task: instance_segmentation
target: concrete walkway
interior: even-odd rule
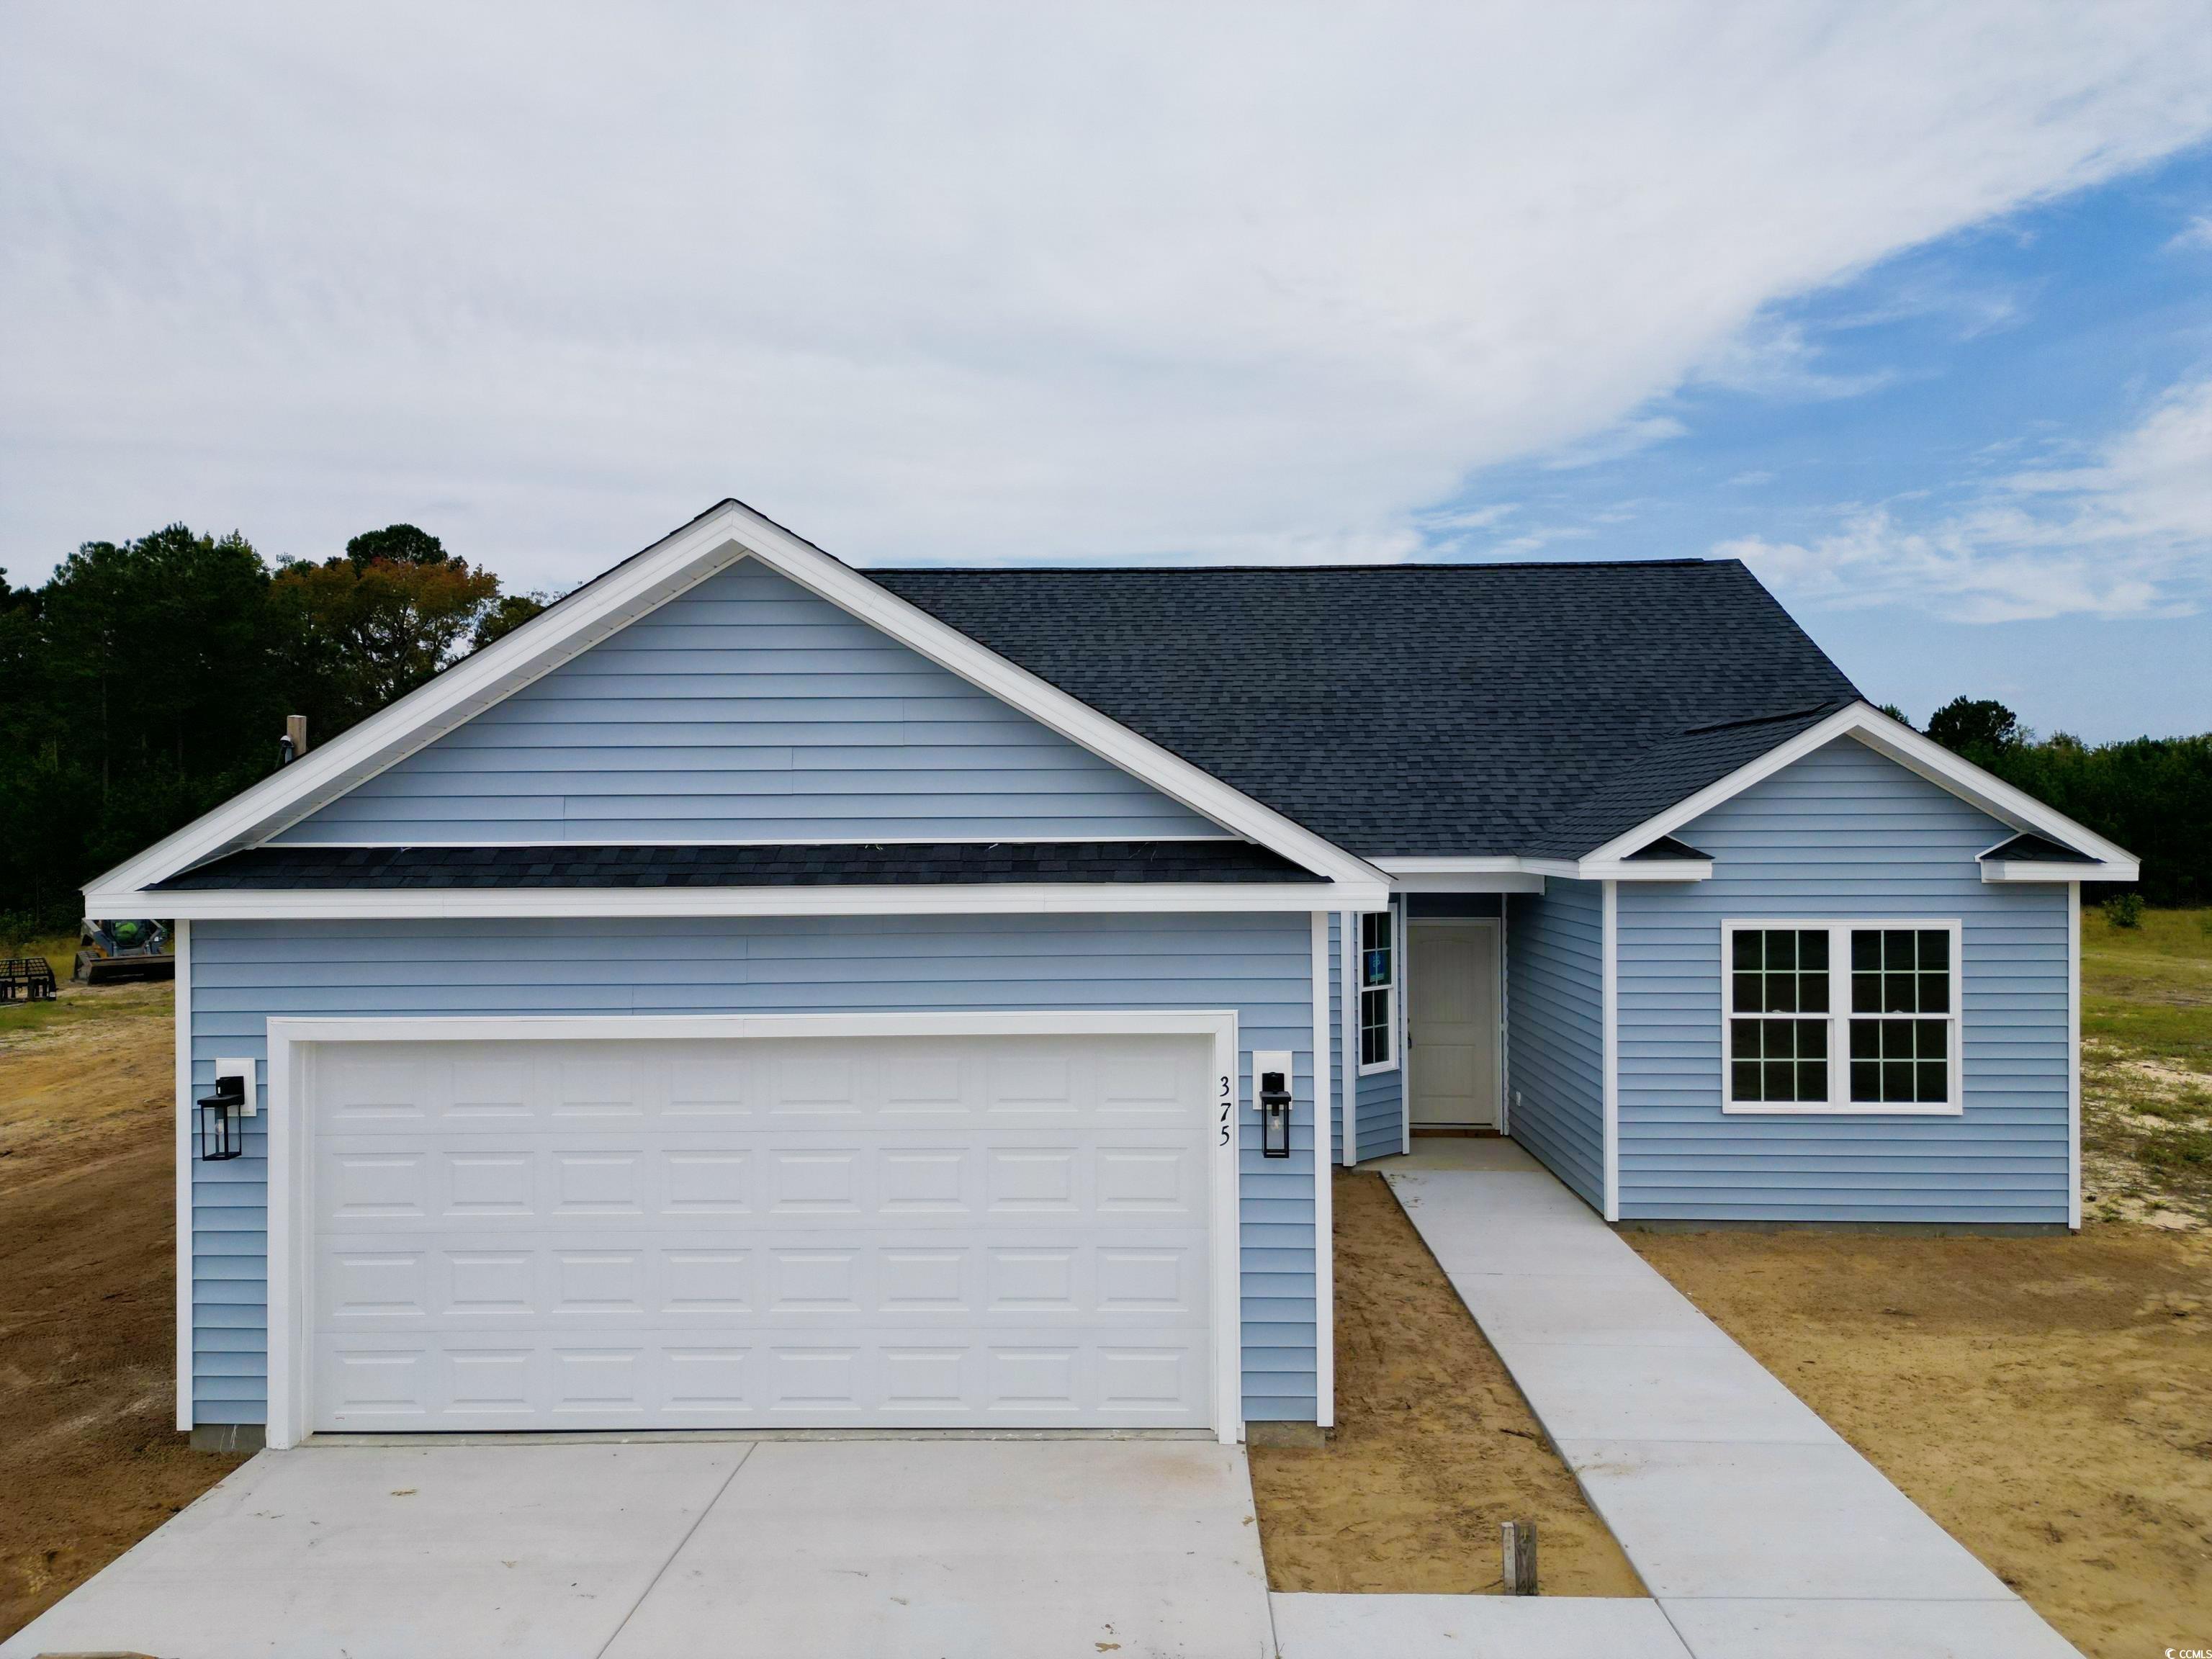
[[[1655,1601],[1633,1598],[1510,1597],[1486,1595],[1280,1594],[1271,1596],[1279,1659],[1690,1659],[1687,1650]]]
[[[0,1656],[131,1650],[177,1659],[348,1655],[350,1659],[477,1659],[500,1654],[540,1659],[1098,1659],[1101,1654],[1267,1659],[1274,1646],[1243,1452],[1206,1441],[1090,1440],[846,1440],[318,1446],[259,1455],[1,1647]]]
[[[1693,1659],[1835,1659],[1879,1653],[1891,1659],[2074,1659],[2075,1650],[1815,1414],[1645,1263],[1578,1199],[1506,1143],[1468,1143],[1424,1161],[1504,1164],[1490,1168],[1402,1168],[1387,1171],[1395,1193]]]

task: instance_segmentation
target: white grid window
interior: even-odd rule
[[[1360,1070],[1364,1072],[1388,1069],[1397,1063],[1397,954],[1393,914],[1388,910],[1359,916],[1358,998]]]
[[[1962,1108],[1959,986],[1960,924],[1955,920],[1910,919],[1851,921],[1743,921],[1723,923],[1723,1106],[1736,1113],[1957,1113]]]

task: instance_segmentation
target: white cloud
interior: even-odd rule
[[[2212,42],[2195,0],[2094,8],[1984,4],[1730,8],[1466,8],[935,6],[868,9],[11,7],[0,14],[0,551],[20,580],[84,536],[137,533],[172,518],[250,531],[267,550],[325,551],[364,525],[416,517],[528,586],[570,580],[732,492],[852,558],[1399,556],[1420,544],[1419,515],[1482,467],[1658,433],[1638,412],[1734,349],[1765,307],[1960,226],[2143,162],[2212,130]]]
[[[2075,465],[2015,472],[1987,489],[1971,506],[1918,525],[1902,520],[1894,507],[1848,511],[1835,532],[1804,544],[1747,538],[1717,545],[1716,556],[1741,557],[1786,593],[1808,602],[1844,607],[1903,603],[1969,623],[2081,615],[2107,617],[2191,614],[2212,594],[2212,379],[2173,387],[2136,425]]]
[[[1648,447],[1686,434],[1690,428],[1680,420],[1669,416],[1644,416],[1625,421],[1584,441],[1554,451],[1542,464],[1549,470],[1573,470],[1619,459]]]
[[[1727,389],[1768,398],[1808,400],[1856,397],[1885,386],[1895,378],[1894,371],[1886,368],[1850,374],[1838,374],[1820,367],[1820,352],[1807,339],[1802,325],[1761,318],[1720,341],[1692,372],[1698,381]]]
[[[2212,212],[2195,216],[2187,225],[2172,239],[2169,246],[2177,248],[2212,248]]]

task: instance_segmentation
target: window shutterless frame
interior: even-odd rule
[[[1399,938],[1399,917],[1394,909],[1361,914],[1358,919],[1358,948],[1354,957],[1356,1007],[1355,1027],[1360,1075],[1395,1069],[1400,1059],[1398,1006],[1399,963],[1402,942]]]
[[[1733,918],[1721,923],[1722,1107],[1730,1115],[1957,1115],[1963,1110],[1961,921],[1956,918]]]

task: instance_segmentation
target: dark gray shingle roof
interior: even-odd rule
[[[1708,785],[1860,694],[1740,562],[1684,560],[1621,563],[1198,568],[868,569],[862,574],[1032,672],[1331,841],[1364,855],[1579,855]]]
[[[602,847],[557,844],[535,847],[325,848],[268,846],[236,852],[158,884],[155,890],[377,889],[468,889],[557,887],[784,887],[888,884],[1210,882],[1312,882],[1321,878],[1269,850],[1238,841],[1057,843]]]

